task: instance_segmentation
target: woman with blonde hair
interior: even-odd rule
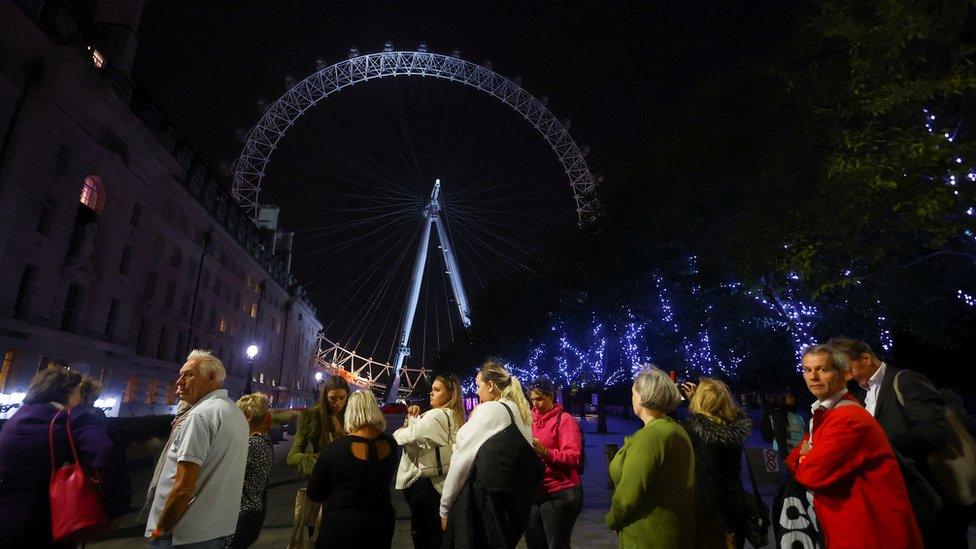
[[[404,426],[393,433],[393,437],[403,448],[394,488],[402,490],[411,510],[411,534],[415,548],[439,548],[442,540],[442,530],[438,511],[443,484],[451,465],[452,447],[459,429],[464,422],[464,413],[460,381],[455,375],[437,375],[431,385],[430,400],[431,409],[421,415],[419,406],[410,406]]]
[[[367,391],[357,391],[349,399],[345,415],[344,428],[347,434],[325,447],[318,458],[307,486],[309,499],[322,503],[321,533],[316,542],[316,547],[356,547],[371,548],[390,547],[394,532],[395,516],[389,487],[397,466],[397,443],[392,437],[384,433],[386,422],[374,395]]]
[[[440,514],[445,532],[444,547],[515,547],[525,530],[531,504],[529,496],[541,483],[545,467],[532,447],[531,414],[520,382],[499,361],[490,359],[482,366],[475,379],[480,403],[472,412],[468,422],[459,429],[450,469],[445,481],[440,502]]]
[[[685,383],[681,387],[690,399],[689,416],[684,424],[695,452],[695,508],[697,520],[697,547],[704,548],[722,547],[732,549],[744,547],[747,516],[746,501],[741,479],[741,464],[744,444],[752,429],[751,421],[736,403],[727,385],[718,379],[702,377],[699,384]]]
[[[274,460],[273,444],[269,436],[272,418],[268,396],[262,393],[253,393],[241,397],[236,403],[248,421],[250,433],[239,517],[236,532],[225,539],[224,548],[246,548],[255,542],[259,536],[264,522],[266,511],[266,491],[271,468]]]

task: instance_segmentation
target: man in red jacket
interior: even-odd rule
[[[871,549],[919,548],[923,545],[898,464],[884,432],[875,420],[846,389],[850,366],[844,354],[827,345],[815,345],[805,349],[802,359],[803,377],[810,391],[818,400],[814,403],[810,432],[787,458],[787,465],[799,483],[812,492],[814,509],[823,530],[827,547],[831,549],[848,548]]]

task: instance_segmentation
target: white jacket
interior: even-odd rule
[[[511,411],[518,429],[531,445],[532,437],[530,425],[525,423],[519,412],[519,408],[513,401],[506,399],[482,403],[473,410],[468,420],[458,431],[450,468],[443,486],[440,507],[440,517],[447,517],[455,499],[467,480],[479,449],[490,437],[508,427],[511,422],[509,415],[502,403],[507,404]]]
[[[419,416],[407,416],[404,426],[393,433],[393,437],[402,448],[402,452],[395,483],[395,489],[405,489],[422,477],[420,461],[422,455],[434,451],[435,447],[452,446],[457,434],[459,426],[452,410],[444,408],[434,408]],[[439,493],[442,489],[445,476],[435,476],[430,479]]]

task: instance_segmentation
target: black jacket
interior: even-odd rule
[[[741,411],[731,423],[719,423],[699,414],[690,414],[685,422],[685,426],[695,452],[695,508],[697,517],[721,522],[724,530],[740,532],[744,524],[746,512],[742,484],[741,467],[744,444],[752,429],[751,420]]]
[[[949,428],[946,421],[944,400],[923,375],[911,370],[903,370],[886,365],[885,373],[880,387],[874,412],[874,416],[885,432],[895,450],[920,465],[925,463],[927,455],[942,448],[948,441],[947,436]],[[898,378],[905,405],[899,404],[894,386],[894,380],[898,372],[902,372]]]

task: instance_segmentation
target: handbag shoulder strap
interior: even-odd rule
[[[895,375],[893,379],[893,387],[896,394],[897,400],[900,406],[904,407],[905,403],[904,401],[904,397],[901,391],[899,383],[899,379],[904,370],[899,370]]]
[[[754,475],[753,469],[747,455],[743,451],[743,458],[745,459],[749,476],[751,486],[753,490],[753,495],[756,500],[761,503],[761,498]]]
[[[499,401],[499,403],[503,405],[508,413],[508,414],[510,418],[511,424],[515,424],[514,416],[511,409],[510,408],[506,403]]]
[[[58,411],[52,419],[49,425],[49,448],[51,468],[52,476],[56,468],[55,462],[54,441],[54,435],[53,437],[54,427],[57,419],[60,415],[63,409],[59,409]]]
[[[447,419],[448,425],[448,441],[452,444],[454,440],[454,436],[453,429],[451,419],[451,412],[443,408],[441,408],[445,415]]]
[[[55,469],[54,440],[54,427],[57,419],[64,409],[60,409],[52,419],[49,428],[49,441],[50,457],[53,475]],[[66,417],[66,430],[70,449],[75,463],[80,463],[71,427],[70,418],[70,409],[67,410]]]

